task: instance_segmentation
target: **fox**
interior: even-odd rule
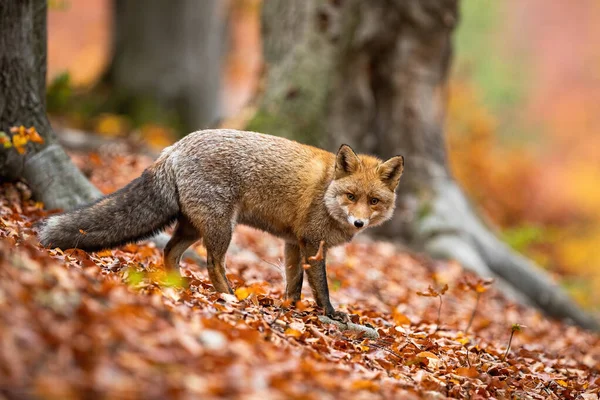
[[[293,304],[300,299],[305,270],[316,303],[329,318],[348,322],[347,314],[335,310],[330,301],[326,272],[326,255],[328,249],[348,242],[358,233],[390,219],[394,212],[397,188],[404,169],[404,158],[400,154],[385,161],[370,155],[356,154],[350,146],[343,144],[336,154],[284,138],[261,133],[224,129],[211,129],[191,133],[163,150],[157,160],[138,177],[121,189],[81,208],[48,217],[40,223],[38,234],[40,242],[46,248],[77,248],[87,251],[99,251],[146,239],[176,223],[174,232],[163,251],[165,270],[179,272],[179,264],[185,249],[201,239],[206,249],[208,275],[215,290],[224,293],[234,293],[226,277],[225,256],[236,224],[246,225],[269,233],[283,239],[286,282],[285,298]],[[314,257],[321,247],[322,256]]]

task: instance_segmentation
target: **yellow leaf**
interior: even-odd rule
[[[425,351],[417,354],[417,357],[425,358],[438,359],[438,357],[434,354],[430,352],[426,351]]]
[[[466,337],[460,337],[462,338],[458,338],[457,341],[464,346],[468,344],[470,341],[470,339]]]
[[[104,114],[98,118],[95,128],[96,132],[102,135],[111,137],[118,136],[126,132],[128,128],[128,124],[125,118],[116,115],[110,114]]]
[[[161,149],[168,146],[173,143],[174,134],[170,128],[164,126],[149,124],[141,126],[140,130],[141,134],[145,141],[147,143],[154,148]]]
[[[284,331],[285,335],[295,337],[297,340],[302,334],[302,332],[292,328],[287,328],[285,332]]]
[[[111,250],[105,250],[97,252],[96,251],[97,256],[101,257],[105,257],[112,256],[113,254]]]
[[[240,287],[235,290],[235,294],[238,299],[239,300],[243,300],[247,298],[251,293],[249,289],[246,287]]]
[[[13,137],[12,141],[15,148],[19,153],[20,154],[24,154],[25,152],[25,148],[27,144],[28,141],[26,136],[19,134],[15,134]]]
[[[556,382],[556,383],[562,387],[566,388],[568,387],[568,383],[566,381],[559,379],[554,381]]]
[[[172,271],[167,271],[165,278],[164,276],[163,284],[168,287],[181,287],[185,286],[185,282],[179,272],[179,271],[174,270]]]

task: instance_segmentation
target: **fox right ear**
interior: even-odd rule
[[[399,155],[391,158],[383,163],[378,167],[378,171],[381,179],[393,192],[398,185],[398,184],[403,173],[404,165],[404,160],[403,156]]]
[[[335,173],[335,180],[351,174],[357,171],[360,165],[361,161],[351,147],[347,145],[343,144],[338,151],[336,158]]]

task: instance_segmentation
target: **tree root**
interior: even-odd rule
[[[377,331],[373,328],[351,322],[345,323],[335,320],[323,315],[318,316],[318,318],[322,323],[328,324],[332,324],[336,326],[343,331],[347,330],[351,331],[362,332],[366,338],[373,339],[378,339],[379,335]]]
[[[483,277],[497,279],[496,287],[508,297],[522,304],[534,305],[551,317],[565,320],[594,331],[600,331],[600,323],[584,311],[554,282],[548,274],[531,261],[515,252],[497,238],[491,230],[483,224],[457,184],[448,178],[443,178],[433,183],[435,195],[428,205],[429,212],[416,222],[416,231],[417,241],[423,243],[426,252],[437,258],[455,259],[468,269]]]

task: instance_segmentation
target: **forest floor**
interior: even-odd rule
[[[538,311],[511,303],[495,290],[494,286],[471,275],[454,262],[433,261],[422,256],[399,251],[394,245],[362,239],[330,251],[328,270],[333,306],[354,316],[353,321],[376,328],[381,337],[375,341],[321,322],[308,286],[296,308],[281,308],[284,284],[281,241],[266,234],[239,226],[228,254],[228,277],[235,289],[235,296],[214,293],[205,269],[186,260],[182,264],[183,283],[163,279],[161,251],[149,242],[91,254],[78,250],[45,250],[38,245],[32,225],[47,214],[42,204],[32,201],[25,185],[2,184],[0,191],[0,398],[76,399],[81,398],[139,399],[186,398],[300,399],[369,398],[466,398],[597,399],[600,391],[600,336],[545,318]],[[151,160],[113,149],[101,154],[74,155],[74,160],[103,192],[113,191],[138,175]],[[204,248],[198,244],[195,251],[204,256]]]

